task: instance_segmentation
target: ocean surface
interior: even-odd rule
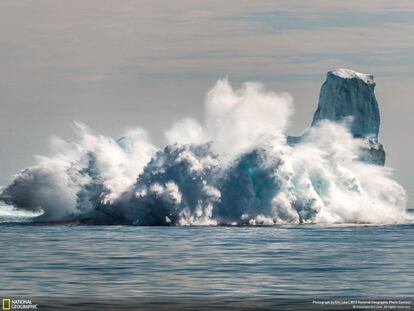
[[[414,225],[374,226],[343,226],[325,227],[317,225],[308,225],[272,227],[161,227],[0,224],[0,275],[2,296],[41,297],[232,297],[360,297],[414,297]]]

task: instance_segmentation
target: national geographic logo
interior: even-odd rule
[[[37,304],[33,304],[31,300],[29,299],[17,299],[3,298],[2,301],[2,310],[6,311],[11,310],[37,310]]]
[[[10,306],[11,304],[11,300],[8,298],[3,298],[2,301],[2,310],[11,310]]]

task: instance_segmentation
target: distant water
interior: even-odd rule
[[[83,297],[246,297],[342,297],[349,296],[380,297],[385,296],[414,297],[414,225],[331,227],[309,226],[270,227],[144,227],[122,226],[83,226],[16,224],[0,224],[0,275],[2,296]]]

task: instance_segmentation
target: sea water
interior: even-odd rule
[[[269,297],[310,297],[414,297],[414,225],[364,226],[329,226],[309,225],[254,227],[167,227],[103,226],[13,224],[0,224],[0,264],[1,296],[36,297],[117,297],[167,298],[182,297],[231,297],[236,298]]]

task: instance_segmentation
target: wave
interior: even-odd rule
[[[17,210],[37,213],[32,221],[73,221],[91,224],[175,225],[215,225],[230,224],[266,225],[294,223],[400,223],[408,221],[405,189],[392,178],[392,169],[360,161],[362,148],[366,142],[362,139],[354,138],[349,131],[349,123],[334,123],[325,121],[305,130],[299,143],[292,146],[286,143],[286,132],[293,109],[293,99],[289,94],[269,92],[259,83],[248,83],[238,90],[234,90],[226,80],[220,80],[207,95],[205,105],[205,120],[201,123],[191,117],[177,122],[165,132],[166,147],[160,149],[152,144],[145,130],[138,128],[128,131],[119,139],[97,135],[83,124],[75,123],[79,138],[77,142],[68,142],[58,138],[52,140],[54,153],[49,157],[37,157],[37,164],[22,171],[16,175],[11,183],[1,190],[0,199]]]

